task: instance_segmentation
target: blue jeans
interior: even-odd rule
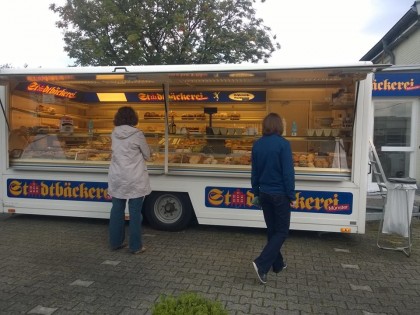
[[[267,242],[261,253],[254,261],[261,273],[267,273],[272,268],[276,271],[280,271],[284,265],[283,257],[281,253],[281,248],[289,233],[291,212],[290,201],[286,195],[274,194],[269,194],[261,192],[259,196],[260,202],[267,227]]]
[[[122,245],[125,239],[125,210],[127,199],[121,199],[112,197],[112,206],[110,215],[109,230],[109,240],[111,248],[115,249]],[[129,247],[130,251],[139,251],[142,247],[141,227],[142,221],[142,213],[141,213],[144,197],[138,197],[140,198],[128,199],[129,214],[130,218],[129,225]]]

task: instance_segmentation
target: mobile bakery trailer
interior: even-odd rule
[[[107,174],[111,153],[111,134],[115,111],[122,106],[132,106],[139,115],[139,128],[143,130],[154,155],[148,165],[153,193],[146,198],[143,211],[152,227],[169,230],[184,229],[195,216],[199,224],[256,227],[265,227],[262,212],[251,204],[253,193],[250,186],[250,153],[253,142],[260,136],[262,119],[269,112],[277,112],[283,117],[286,128],[284,136],[291,142],[295,165],[297,206],[292,212],[291,229],[356,233],[364,233],[368,166],[368,131],[372,126],[371,86],[373,73],[386,66],[360,63],[351,65],[284,67],[269,65],[181,65],[67,68],[63,69],[0,69],[0,95],[2,110],[0,117],[0,180],[0,212],[11,213],[102,218],[108,218],[111,205],[107,190]]]

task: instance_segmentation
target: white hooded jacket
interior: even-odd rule
[[[108,178],[108,194],[113,197],[121,199],[131,199],[145,196],[151,193],[149,177],[145,161],[150,159],[151,152],[144,135],[142,131],[134,127],[125,125],[115,127],[112,133],[112,157],[109,169]]]

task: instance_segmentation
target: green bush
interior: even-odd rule
[[[220,302],[207,299],[195,293],[184,293],[177,297],[169,296],[161,296],[160,301],[155,304],[152,310],[152,315],[228,315],[228,312],[225,310]]]

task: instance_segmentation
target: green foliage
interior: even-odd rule
[[[11,64],[9,63],[4,64],[0,65],[0,69],[8,69],[13,68]]]
[[[220,302],[214,301],[209,300],[202,297],[195,293],[184,293],[176,298],[172,296],[161,296],[160,301],[155,304],[152,310],[152,315],[228,315],[228,313],[223,307]]]
[[[266,61],[280,46],[270,34],[271,29],[263,24],[262,19],[256,18],[253,3],[257,0],[69,0],[61,7],[51,3],[50,8],[62,18],[56,24],[64,33],[65,50],[75,61],[75,65],[85,66],[167,64],[206,64],[252,62]]]

